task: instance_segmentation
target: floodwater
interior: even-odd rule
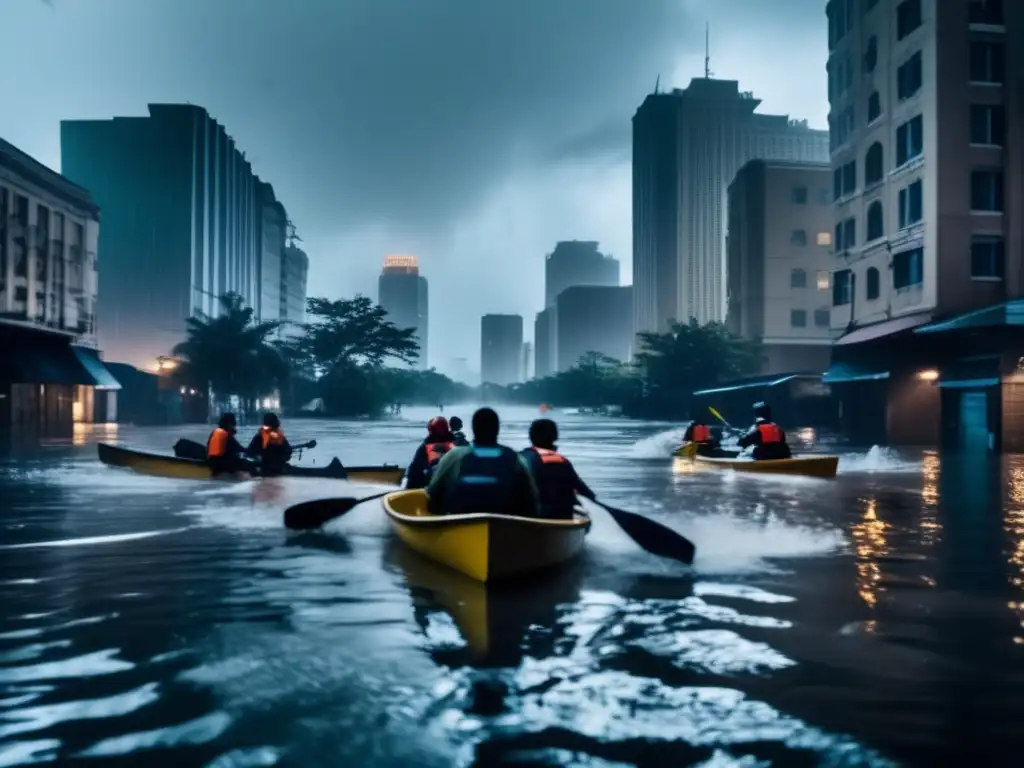
[[[514,591],[488,591],[417,558],[392,540],[377,502],[358,508],[319,533],[291,534],[280,524],[283,506],[311,497],[373,493],[374,487],[299,478],[236,484],[153,479],[98,464],[94,444],[102,439],[165,452],[180,435],[203,439],[206,430],[100,428],[77,435],[73,445],[47,445],[0,466],[0,767],[41,763],[165,766],[705,766],[846,766],[955,764],[967,758],[985,766],[1021,765],[1024,655],[1024,460],[843,451],[837,480],[757,477],[673,464],[666,456],[680,436],[667,425],[563,415],[561,446],[604,501],[653,516],[695,540],[698,558],[692,569],[653,557],[628,540],[605,513],[596,511],[586,554],[578,563]],[[295,440],[318,439],[303,463],[405,462],[431,413],[409,410],[406,422],[366,423],[299,421],[287,425]],[[522,447],[532,409],[504,409],[506,442]]]

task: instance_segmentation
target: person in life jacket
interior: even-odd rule
[[[434,470],[445,454],[456,447],[456,443],[448,422],[444,417],[438,416],[430,420],[427,425],[427,435],[423,442],[417,448],[413,458],[406,472],[406,489],[418,489],[426,487]]]
[[[463,427],[463,421],[457,416],[453,416],[449,421],[454,441],[457,446],[468,446],[469,442],[462,431]]]
[[[253,465],[242,457],[244,450],[236,439],[237,429],[237,422],[234,413],[226,413],[221,415],[217,426],[211,433],[207,442],[207,462],[215,475],[239,473],[251,473],[254,469]]]
[[[532,445],[521,452],[529,467],[536,483],[540,499],[542,518],[573,520],[578,494],[591,499],[597,498],[594,493],[579,476],[571,462],[557,450],[558,431],[555,422],[549,419],[537,419],[531,425],[528,436]]]
[[[757,460],[790,459],[792,454],[787,442],[785,433],[779,426],[772,421],[772,415],[770,406],[763,402],[759,402],[754,405],[755,421],[748,432],[739,440],[739,447],[744,449],[753,446],[753,458]]]
[[[528,466],[520,455],[510,448],[499,444],[500,421],[496,412],[489,408],[480,408],[472,417],[473,442],[469,446],[456,447],[448,452],[437,465],[427,487],[429,511],[433,514],[455,514],[488,513],[536,517],[540,514],[538,491]]]
[[[267,477],[283,475],[286,464],[291,458],[293,450],[282,431],[279,417],[273,413],[268,413],[264,415],[263,425],[252,439],[246,451],[247,456],[259,459],[261,475]]]
[[[703,417],[701,409],[694,409],[691,413],[691,424],[687,427],[683,438],[684,442],[692,442],[698,445],[697,451],[699,455],[710,456],[716,455],[719,451],[719,444]]]

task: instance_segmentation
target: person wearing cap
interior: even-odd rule
[[[456,447],[456,442],[448,422],[444,417],[438,416],[429,421],[427,427],[427,436],[417,449],[406,473],[406,489],[413,489],[425,488],[428,484],[435,468],[445,454]]]

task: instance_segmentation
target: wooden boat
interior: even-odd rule
[[[153,476],[181,479],[214,479],[208,464],[202,461],[144,452],[109,444],[100,443],[97,448],[100,461],[107,465],[128,468],[140,473]],[[308,467],[288,466],[285,475],[291,476],[345,479],[349,481],[390,485],[399,485],[404,474],[404,468],[394,465],[343,467],[336,459],[325,467]]]
[[[740,457],[737,452],[729,452],[737,455],[711,457],[699,455],[693,456],[693,461],[700,465],[706,465],[718,468],[744,472],[797,475],[821,478],[835,478],[837,471],[839,458],[835,456],[820,455],[811,455],[795,456],[788,459],[766,460],[756,460],[746,457]]]
[[[582,550],[591,519],[582,513],[573,520],[549,520],[484,513],[447,516],[432,516],[427,509],[427,496],[423,490],[409,490],[389,494],[382,499],[382,506],[399,538],[412,549],[430,559],[462,573],[480,582],[489,582],[535,571],[569,560]]]

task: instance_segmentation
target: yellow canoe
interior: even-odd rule
[[[745,472],[799,475],[821,478],[835,478],[839,460],[837,456],[796,456],[788,459],[770,460],[755,460],[747,458],[715,458],[696,455],[693,460],[699,464]]]
[[[589,517],[579,513],[574,520],[548,520],[483,513],[447,516],[432,516],[427,510],[427,496],[424,490],[410,490],[389,494],[382,499],[382,506],[399,538],[413,550],[432,560],[462,573],[480,582],[489,582],[535,571],[569,560],[581,552],[590,524]]]
[[[108,465],[131,469],[142,474],[167,478],[201,480],[214,478],[206,462],[134,450],[120,446],[101,443],[97,446],[100,462]],[[346,473],[348,481],[391,485],[399,485],[404,474],[404,469],[396,465],[346,467],[342,470],[339,465],[330,464],[323,467],[289,467],[286,475],[295,476],[346,479]]]

